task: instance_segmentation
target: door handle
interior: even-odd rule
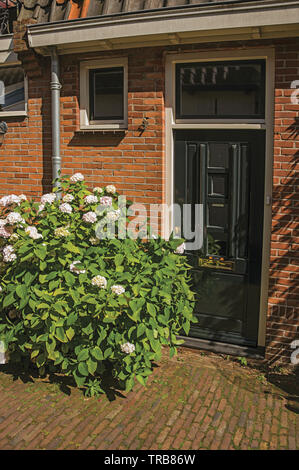
[[[231,260],[225,260],[224,258],[213,256],[209,256],[211,257],[203,258],[198,258],[198,265],[201,267],[215,269],[233,271],[235,268],[235,262]]]

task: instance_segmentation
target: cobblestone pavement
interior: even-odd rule
[[[169,359],[165,357],[154,371],[145,389],[139,383],[131,393],[112,390],[99,398],[86,399],[79,390],[68,386],[61,380],[51,381],[47,378],[43,379],[16,376],[5,366],[0,368],[0,449],[89,449],[122,450],[133,449],[160,450],[239,449],[299,449],[299,430],[298,389],[288,382],[288,386],[269,383],[260,372],[251,370],[221,356],[200,354],[189,350],[182,350],[177,358]]]

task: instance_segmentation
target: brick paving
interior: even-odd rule
[[[298,389],[289,390],[267,382],[258,371],[252,371],[220,356],[201,354],[183,349],[177,358],[169,359],[165,357],[154,371],[145,389],[139,384],[129,393],[113,390],[99,398],[86,399],[79,390],[60,381],[51,382],[49,378],[41,379],[15,376],[6,366],[0,368],[0,449],[47,449],[70,449],[139,450],[260,449],[266,450],[287,449],[294,450],[299,449],[299,404]]]

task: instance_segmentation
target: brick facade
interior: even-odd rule
[[[178,46],[160,47],[121,51],[61,56],[61,151],[63,172],[69,174],[78,171],[83,172],[90,186],[99,186],[111,183],[116,184],[120,192],[126,194],[129,199],[147,204],[164,202],[165,176],[164,167],[165,153],[164,130],[164,64],[166,51],[178,51]],[[290,344],[292,340],[299,339],[299,295],[298,278],[299,274],[298,259],[299,235],[297,222],[299,198],[296,188],[296,173],[299,150],[299,105],[291,103],[291,81],[299,79],[299,42],[295,40],[277,40],[272,42],[268,41],[202,45],[180,46],[179,51],[196,51],[228,49],[275,46],[276,56],[274,171],[273,178],[273,214],[268,315],[266,337],[266,359],[273,360],[280,358],[289,363],[291,351]],[[0,147],[0,181],[2,194],[23,193],[35,197],[51,189],[51,107],[50,84],[50,59],[39,57],[28,50],[25,44],[17,51],[28,73],[28,117],[6,119],[9,129]],[[129,56],[129,80],[128,131],[124,133],[79,133],[79,62],[84,59],[110,57]],[[144,117],[148,118],[149,127],[143,133],[140,127]]]

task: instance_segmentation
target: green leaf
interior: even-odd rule
[[[68,286],[71,287],[75,284],[76,280],[74,275],[73,274],[69,272],[66,272],[63,274],[65,279]]]
[[[140,323],[137,328],[137,336],[138,338],[143,335],[146,329],[146,326],[142,323]]]
[[[140,375],[136,375],[136,378],[139,383],[144,386],[146,386],[146,382],[144,378],[145,377],[143,377]]]
[[[47,268],[47,263],[44,261],[40,261],[40,265],[38,266],[40,266],[40,270],[43,271]]]
[[[73,376],[78,387],[83,387],[86,381],[86,377],[84,375],[83,377],[76,373],[76,371],[74,371],[73,374]]]
[[[93,359],[89,359],[87,362],[87,364],[88,370],[91,375],[94,375],[95,371],[96,373],[97,366],[97,362],[92,360]]]
[[[116,267],[120,266],[123,262],[124,258],[124,256],[120,254],[117,254],[114,259],[114,262]]]
[[[84,376],[88,376],[89,374],[88,367],[86,363],[87,362],[80,362],[78,365],[78,370],[80,374]]]
[[[77,359],[79,362],[84,361],[86,361],[89,357],[89,350],[87,349],[82,349],[79,354],[78,353]]]
[[[34,253],[40,260],[44,261],[46,257],[47,253],[47,250],[45,246],[41,245],[39,247],[34,249]]]
[[[104,359],[103,353],[102,353],[101,349],[98,346],[94,347],[94,348],[90,350],[91,354],[96,360],[100,361]]]
[[[156,315],[156,308],[154,304],[148,302],[147,305],[147,310],[150,315],[155,317]]]
[[[67,331],[66,329],[66,334],[67,338],[71,341],[73,338],[75,334],[75,333],[74,329],[70,327]]]
[[[104,352],[104,358],[106,359],[111,357],[113,353],[112,348],[107,348]]]
[[[127,392],[131,391],[134,385],[134,377],[132,377],[127,380],[126,381],[126,392]]]
[[[80,249],[73,244],[73,243],[69,241],[68,243],[64,245],[66,249],[72,253],[79,254],[81,253]]]
[[[5,308],[11,305],[15,302],[14,294],[12,291],[11,293],[7,295],[4,299],[3,303],[3,307]]]
[[[55,336],[60,342],[67,343],[68,341],[68,339],[66,335],[65,334],[63,327],[57,327],[55,331]]]
[[[18,285],[16,288],[16,293],[21,300],[22,298],[27,296],[27,290],[26,285],[22,284],[23,285]]]

